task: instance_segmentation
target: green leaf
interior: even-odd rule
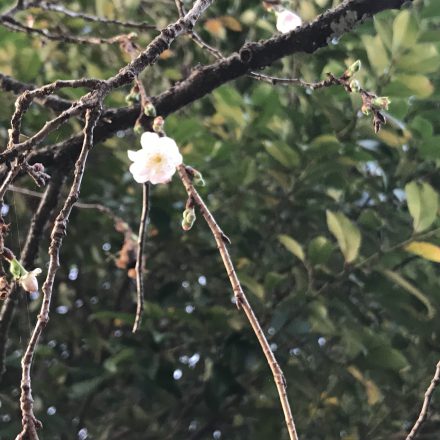
[[[417,23],[412,13],[407,8],[398,14],[394,21],[393,26],[393,36],[392,49],[394,56],[401,48],[407,48],[411,47],[416,43],[418,34],[418,28]]]
[[[427,310],[427,315],[428,319],[432,319],[435,314],[435,310],[433,306],[427,296],[419,289],[403,277],[398,273],[391,270],[383,270],[382,273],[390,280],[404,289],[416,298],[422,303],[423,303]]]
[[[401,89],[401,93],[408,95],[408,92],[413,93],[416,97],[421,98],[426,98],[432,95],[434,91],[434,87],[432,83],[426,76],[422,75],[407,75],[402,74],[395,77],[395,81],[391,84],[384,90],[391,90],[398,87]]]
[[[380,346],[370,350],[367,357],[368,361],[373,365],[381,369],[389,369],[395,371],[400,371],[408,367],[408,362],[405,356],[399,351],[389,346]]]
[[[313,301],[309,306],[309,321],[312,331],[326,335],[330,335],[334,334],[336,329],[334,324],[329,316],[327,307],[322,303],[318,301]]]
[[[10,265],[9,270],[13,277],[13,278],[18,280],[21,276],[26,274],[26,271],[21,264],[16,258],[14,258],[10,261]]]
[[[397,59],[395,64],[398,69],[410,73],[416,73],[423,74],[436,72],[440,66],[440,56],[434,44],[416,44],[413,48]]]
[[[412,253],[421,257],[427,260],[439,263],[440,261],[440,247],[431,243],[427,242],[414,241],[404,247],[406,251]]]
[[[299,163],[299,156],[297,152],[293,149],[281,143],[265,142],[264,146],[267,152],[275,159],[280,163],[287,168],[296,168]]]
[[[290,252],[303,262],[304,262],[305,258],[305,255],[303,250],[300,244],[295,240],[287,235],[282,234],[278,236],[278,239],[285,247]]]
[[[421,232],[429,228],[435,220],[436,218],[438,207],[438,196],[434,189],[428,183],[424,182],[420,184],[414,181],[407,184],[405,187],[409,212],[413,219],[413,227],[415,232]]]
[[[367,52],[369,62],[375,71],[377,75],[381,75],[384,71],[388,69],[390,64],[390,60],[387,52],[380,37],[378,36],[373,37],[368,35],[365,35],[361,38]]]
[[[330,231],[335,237],[347,263],[353,262],[358,257],[361,240],[361,233],[357,226],[352,222],[341,212],[333,212],[327,209],[326,213],[327,217],[327,224]]]
[[[331,242],[327,238],[323,236],[316,237],[309,243],[307,251],[308,258],[313,265],[326,264],[329,259],[331,254],[333,250],[333,246]]]
[[[384,18],[383,19],[381,15],[374,17],[374,24],[375,28],[383,43],[390,51],[392,47],[392,29],[389,22],[389,19]]]
[[[73,399],[83,399],[88,395],[94,393],[99,387],[107,378],[107,376],[103,375],[102,376],[98,376],[91,379],[86,380],[74,383],[70,388],[69,392],[69,396]]]
[[[259,283],[252,277],[246,274],[242,273],[238,273],[237,275],[241,283],[248,289],[256,296],[261,300],[264,300],[265,296],[265,291],[263,285]]]

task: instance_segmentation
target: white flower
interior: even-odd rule
[[[19,278],[19,281],[21,285],[24,290],[30,293],[33,293],[38,291],[38,282],[36,276],[37,276],[43,271],[39,268],[37,268],[32,271],[27,273]]]
[[[277,18],[276,29],[282,33],[287,33],[293,30],[302,25],[302,19],[296,14],[289,10],[285,9],[280,12],[276,12]]]
[[[174,140],[168,137],[159,137],[158,134],[151,132],[144,132],[141,137],[141,141],[142,149],[136,151],[128,150],[128,158],[133,162],[129,169],[132,174],[135,181],[139,183],[151,182],[152,184],[165,183],[169,182],[176,170],[176,167],[182,163],[183,159]]]

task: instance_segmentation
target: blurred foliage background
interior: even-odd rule
[[[231,252],[242,281],[285,374],[297,428],[302,439],[401,439],[414,421],[440,355],[439,291],[440,233],[438,205],[440,150],[440,2],[419,0],[411,10],[385,12],[315,54],[288,57],[264,71],[279,76],[297,76],[311,82],[323,79],[327,71],[339,75],[358,58],[364,67],[356,76],[364,88],[391,99],[387,125],[375,136],[370,117],[360,114],[361,99],[336,87],[313,92],[292,86],[272,86],[244,77],[166,118],[166,132],[180,144],[185,162],[202,171],[208,185],[200,191],[232,242]],[[62,267],[58,272],[50,322],[39,346],[33,370],[33,392],[37,417],[43,421],[42,439],[255,440],[286,439],[281,409],[270,371],[245,318],[231,302],[232,293],[213,240],[201,217],[190,232],[182,232],[180,224],[186,196],[178,178],[169,185],[154,186],[146,255],[146,307],[142,330],[134,336],[131,331],[135,307],[135,286],[129,270],[117,268],[123,239],[109,216],[95,210],[74,208],[62,252]],[[49,42],[0,28],[0,71],[23,81],[44,84],[59,78],[108,77],[129,61],[117,45],[93,46]],[[129,175],[127,149],[138,149],[139,137],[130,129],[97,146],[90,155],[80,201],[105,204],[137,232],[142,188]],[[217,1],[197,25],[203,38],[229,55],[247,41],[270,37],[275,31],[275,16],[265,11],[259,1]],[[21,423],[18,404],[21,358],[42,299],[20,294],[7,349],[7,370],[0,385],[0,439],[14,439]],[[112,18],[142,20],[162,26],[178,17],[172,0],[84,0],[62,2],[69,8]],[[194,65],[213,63],[212,57],[183,36],[141,78],[152,97],[188,75]],[[114,36],[122,30],[33,9],[17,18],[78,35]],[[9,191],[5,219],[12,225],[7,245],[19,254],[38,198]],[[297,0],[284,4],[308,21],[340,2],[327,0]],[[11,93],[0,92],[0,141],[5,146],[15,98]],[[33,134],[51,114],[35,104],[24,119],[23,134]],[[439,398],[434,395],[433,413],[421,439],[437,439],[440,435]],[[81,128],[74,120],[51,137],[50,142],[60,141]],[[125,107],[126,89],[113,92],[106,105]],[[46,268],[48,236],[43,237],[38,266]],[[138,42],[144,47],[156,33],[139,32]],[[16,182],[22,188],[36,189],[28,177]],[[76,98],[81,91],[64,90],[64,97]],[[3,10],[11,2],[0,0]]]

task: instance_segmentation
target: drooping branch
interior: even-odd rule
[[[50,258],[47,276],[42,288],[43,294],[43,299],[39,315],[21,363],[22,367],[21,393],[20,404],[22,415],[22,421],[23,429],[15,440],[38,440],[37,430],[41,425],[34,415],[31,382],[31,370],[34,354],[43,330],[48,323],[51,300],[54,282],[56,273],[59,267],[59,255],[63,237],[66,233],[67,223],[73,206],[78,199],[86,162],[89,152],[93,145],[93,132],[101,111],[101,106],[92,110],[87,110],[83,146],[82,150],[75,165],[75,173],[72,185],[67,198],[61,210],[56,219],[51,235],[51,241],[49,249]]]
[[[432,398],[434,392],[437,387],[440,383],[440,362],[437,362],[435,373],[428,388],[425,393],[423,404],[419,415],[417,420],[405,440],[411,440],[415,439],[427,417],[429,408]]]
[[[272,372],[281,403],[289,436],[291,440],[298,440],[298,436],[296,430],[287,394],[284,375],[266,338],[259,322],[242,288],[231,259],[226,244],[230,241],[223,232],[195,188],[187,171],[185,165],[179,165],[178,172],[184,186],[189,197],[192,199],[199,209],[210,229],[214,237],[227,274],[231,284],[235,297],[237,306],[243,310],[256,336]]]
[[[58,199],[64,178],[63,170],[61,169],[53,174],[51,181],[48,186],[31,221],[31,223],[22,252],[20,256],[20,260],[25,268],[32,268],[38,253],[38,248],[41,241],[43,232],[50,218],[51,213],[57,204]],[[10,291],[2,305],[0,313],[0,381],[5,369],[5,364],[6,344],[8,337],[10,325],[12,320],[17,299],[17,290]]]
[[[149,195],[150,191],[150,184],[147,182],[143,184],[142,210],[139,228],[137,247],[137,257],[135,269],[136,273],[137,303],[135,319],[132,331],[134,334],[139,328],[141,323],[144,306],[144,293],[143,270],[143,260],[145,236],[147,226],[148,216],[150,205]]]

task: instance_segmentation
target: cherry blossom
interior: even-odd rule
[[[36,277],[43,271],[39,268],[37,268],[29,272],[27,272],[19,278],[19,281],[21,285],[24,290],[30,293],[33,293],[38,291],[38,282]]]
[[[302,20],[297,14],[287,9],[285,9],[279,12],[276,12],[277,18],[276,29],[282,33],[287,33],[293,30],[302,25]]]
[[[183,159],[175,142],[172,138],[166,137],[160,137],[157,133],[149,132],[144,132],[141,137],[141,141],[142,149],[136,151],[128,150],[128,158],[133,162],[129,169],[132,174],[135,181],[139,183],[151,182],[153,184],[164,183],[168,183],[176,171],[176,167],[182,163]]]

